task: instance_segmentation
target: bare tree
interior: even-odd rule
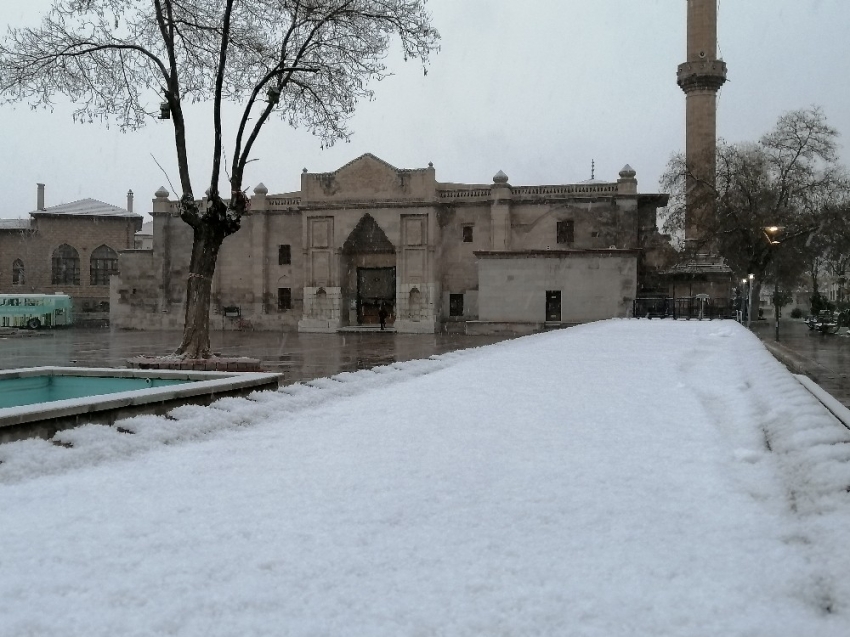
[[[192,227],[194,236],[187,288],[184,334],[177,353],[192,358],[209,356],[209,312],[212,278],[223,239],[238,230],[249,201],[243,189],[244,172],[256,140],[271,117],[278,116],[293,127],[306,127],[326,145],[349,137],[348,123],[358,100],[372,98],[369,82],[389,75],[384,59],[392,41],[397,38],[406,59],[419,59],[425,65],[440,39],[425,8],[426,0],[54,0],[38,28],[10,29],[0,50],[0,101],[52,106],[56,95],[68,96],[76,106],[75,119],[116,122],[121,129],[138,129],[157,117],[171,117],[180,182],[179,216]],[[184,104],[212,100],[214,146],[206,206],[199,206],[190,178]],[[229,192],[219,192],[223,156],[222,103],[237,103],[242,109],[230,156]]]
[[[846,207],[839,204],[850,191],[846,170],[839,162],[836,149],[837,131],[828,125],[823,113],[818,107],[786,113],[781,116],[773,130],[756,142],[733,145],[721,142],[717,148],[715,184],[700,183],[699,196],[706,198],[696,203],[714,213],[698,217],[696,249],[717,251],[737,274],[752,273],[760,283],[769,273],[771,263],[782,250],[801,247],[818,236],[831,234],[838,223],[846,227]],[[698,178],[693,174],[682,155],[672,157],[662,180],[662,188],[672,193],[664,230],[681,235],[686,223],[686,201]],[[783,278],[793,278],[793,269],[787,262],[783,264]],[[771,235],[765,228],[779,228],[779,234]],[[800,262],[798,270],[803,271],[805,264]]]

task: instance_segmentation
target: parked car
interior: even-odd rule
[[[823,333],[836,334],[841,326],[840,316],[836,313],[830,310],[820,310],[817,315],[811,315],[806,318],[805,322],[809,329],[813,331],[817,330]]]

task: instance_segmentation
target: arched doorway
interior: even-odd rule
[[[396,259],[395,248],[372,216],[367,213],[360,220],[345,242],[342,249],[342,289],[343,301],[349,309],[347,316],[349,324],[376,325],[380,323],[380,314],[382,307],[387,315],[387,324],[393,324],[395,317],[396,282]]]

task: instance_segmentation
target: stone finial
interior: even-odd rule
[[[259,195],[267,195],[268,193],[268,189],[261,181],[253,190],[254,194]]]
[[[633,195],[637,194],[637,181],[635,177],[636,173],[630,165],[626,164],[620,172],[619,175],[617,190],[618,194],[625,195]]]
[[[433,162],[429,162],[428,165],[429,168],[433,168],[434,167]]]
[[[163,186],[162,186],[155,192],[155,196],[158,198],[168,198],[170,194],[168,190]]]
[[[624,179],[632,179],[636,177],[636,171],[628,164],[626,164],[619,173],[619,176]]]
[[[507,184],[508,180],[508,176],[500,169],[493,178],[493,182],[497,184]]]
[[[302,170],[302,173],[306,174],[308,171],[308,170],[305,166]]]

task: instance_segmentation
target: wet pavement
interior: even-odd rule
[[[800,320],[780,321],[778,348],[776,344],[774,323],[769,321],[761,321],[752,325],[753,332],[766,343],[769,349],[778,349],[777,357],[782,361],[782,354],[789,351],[792,353],[797,373],[803,373],[808,376],[845,406],[850,408],[850,337],[846,333],[846,329],[842,327],[839,334],[825,334],[811,330]]]
[[[425,358],[455,350],[482,346],[505,340],[510,336],[470,336],[458,334],[430,334],[416,335],[390,333],[304,334],[294,333],[215,331],[211,333],[212,350],[223,356],[260,358],[264,369],[283,374],[283,384],[330,376],[343,371],[354,371],[402,361]],[[125,367],[128,358],[144,355],[164,355],[173,352],[180,340],[181,332],[140,332],[109,329],[75,329],[21,333],[11,337],[0,334],[0,369],[39,366]],[[781,321],[778,357],[790,352],[798,368],[792,371],[806,374],[843,404],[850,407],[850,336],[844,334],[828,335],[810,331],[802,321]],[[753,332],[775,351],[773,323],[762,321],[752,325]]]
[[[482,346],[505,340],[511,336],[471,336],[455,334],[399,334],[388,332],[333,334],[311,334],[263,332],[214,331],[210,334],[213,352],[226,357],[248,357],[260,359],[263,369],[283,374],[283,384],[330,376],[345,371],[354,371],[402,361],[424,358],[456,350]],[[0,335],[0,369],[42,366],[126,367],[128,358],[144,355],[154,356],[172,353],[179,344],[181,332],[140,332],[109,329],[74,329],[43,331],[7,337]]]

